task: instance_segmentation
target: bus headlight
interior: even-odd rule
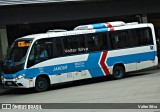
[[[25,74],[22,74],[16,77],[18,78],[15,79],[20,79],[24,78]]]

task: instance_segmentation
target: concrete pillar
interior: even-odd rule
[[[2,47],[2,42],[0,37],[0,63],[3,58]]]
[[[6,28],[0,28],[0,60],[4,59],[5,55],[6,56],[8,44],[8,41]]]

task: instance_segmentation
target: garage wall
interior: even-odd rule
[[[17,29],[16,27],[10,30],[10,32],[15,32],[14,34],[10,33],[12,35],[9,35],[9,27],[8,29],[4,28],[1,28],[3,26],[7,26],[22,25],[26,26],[27,25],[33,24],[33,25],[37,23],[37,24],[41,23],[41,25],[43,25],[47,23],[61,23],[60,25],[58,24],[57,27],[62,26],[63,22],[67,21],[71,22],[68,24],[73,24],[80,20],[84,22],[93,19],[101,20],[101,18],[113,17],[118,16],[135,15],[139,14],[142,15],[146,15],[142,18],[145,18],[146,21],[148,19],[146,18],[148,14],[156,13],[160,13],[160,9],[159,4],[160,4],[160,0],[110,0],[106,0],[108,1],[94,2],[85,2],[79,3],[81,2],[75,3],[77,2],[61,3],[40,4],[26,5],[2,6],[0,6],[0,37],[1,39],[0,45],[1,49],[0,50],[3,54],[0,58],[2,58],[5,56],[7,47],[8,45],[8,41],[9,39],[10,43],[16,38],[20,36],[22,36],[26,33],[29,34],[26,29],[22,33],[21,29],[18,36],[17,33]],[[55,24],[53,24],[54,26],[55,28]],[[34,32],[30,32],[31,34]],[[8,32],[8,37],[7,35]],[[13,35],[16,34],[15,36]],[[34,27],[31,30],[33,29]]]
[[[82,19],[98,18],[105,17],[117,16],[128,15],[138,14],[155,13],[160,12],[160,8],[158,3],[160,2],[159,0],[152,0],[148,1],[142,0],[117,0],[119,1],[109,2],[103,2],[83,3],[66,3],[54,4],[32,5],[28,5],[10,6],[0,7],[0,25],[9,24],[20,24],[33,23],[55,21],[77,20]]]

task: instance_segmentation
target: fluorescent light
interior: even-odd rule
[[[75,1],[73,2],[80,1],[88,1],[86,0],[0,0],[0,6],[7,5],[11,5],[24,4],[29,4],[42,3],[48,3],[61,2],[71,2]]]

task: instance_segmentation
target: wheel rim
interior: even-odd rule
[[[42,89],[45,88],[46,84],[44,81],[39,81],[38,86],[38,88]]]
[[[123,75],[123,71],[121,69],[117,69],[115,72],[116,77],[121,77]]]

